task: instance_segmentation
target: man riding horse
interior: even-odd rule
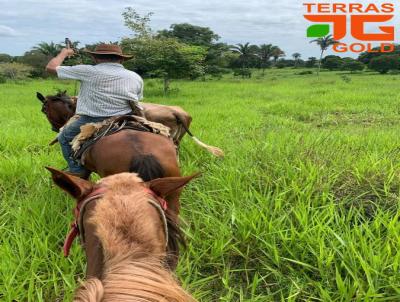
[[[61,50],[61,52],[47,64],[46,69],[49,73],[55,74],[61,79],[68,79],[79,80],[81,84],[76,110],[76,114],[80,117],[65,126],[59,135],[58,140],[61,146],[63,155],[68,164],[68,173],[81,177],[86,177],[90,172],[72,158],[72,151],[71,142],[80,131],[80,127],[88,123],[93,123],[100,122],[111,117],[129,114],[133,114],[143,116],[142,111],[138,102],[143,98],[143,80],[139,75],[132,71],[125,69],[122,64],[123,60],[131,58],[133,56],[124,55],[120,47],[114,44],[101,44],[96,47],[95,51],[87,51],[93,58],[96,64],[94,65],[60,66],[65,59],[75,54],[74,50],[68,47]]]

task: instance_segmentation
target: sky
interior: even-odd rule
[[[73,0],[65,1],[43,0],[0,0],[0,53],[7,53],[13,55],[21,55],[42,41],[61,43],[67,36],[73,41],[80,41],[83,45],[104,41],[115,41],[131,35],[130,31],[124,27],[121,14],[125,7],[131,6],[142,15],[149,12],[153,12],[151,27],[155,30],[165,29],[174,23],[190,23],[196,25],[209,27],[221,37],[220,41],[232,44],[249,42],[253,44],[272,44],[280,46],[289,57],[296,52],[302,53],[302,58],[319,55],[319,50],[317,46],[309,43],[310,39],[306,38],[306,29],[310,24],[302,17],[306,10],[302,2],[316,2],[314,1],[282,0],[278,1],[266,0],[232,0],[228,1],[214,0],[136,0],[132,1],[124,0]],[[378,3],[391,1],[361,1],[361,3]],[[358,1],[342,0],[337,2],[356,2]],[[328,54],[334,54],[331,50]],[[327,0],[323,2],[333,2]]]

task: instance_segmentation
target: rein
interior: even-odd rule
[[[105,187],[98,186],[97,188],[95,187],[89,194],[77,201],[77,204],[73,211],[75,219],[71,224],[71,229],[67,235],[65,239],[63,249],[64,257],[68,257],[72,244],[77,236],[81,235],[81,240],[84,245],[85,241],[83,222],[83,218],[85,211],[86,206],[93,201],[97,201],[103,197],[107,190]],[[165,233],[166,243],[166,247],[168,244],[168,232],[167,219],[165,213],[167,209],[167,201],[155,193],[155,192],[148,188],[144,188],[145,193],[146,193],[152,197],[148,202],[157,209],[163,222],[164,229]]]

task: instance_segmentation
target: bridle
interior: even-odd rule
[[[60,127],[59,123],[56,123],[51,116],[48,110],[48,102],[50,102],[46,100],[43,104],[42,107],[41,112],[45,114],[51,125],[51,127],[52,131],[57,132],[59,132],[59,129],[63,126],[61,125]]]
[[[72,244],[77,236],[80,235],[81,241],[84,246],[85,242],[85,233],[83,223],[83,218],[86,210],[86,206],[92,202],[96,202],[103,197],[107,190],[106,187],[99,185],[101,186],[95,186],[89,194],[78,200],[73,212],[75,219],[71,224],[71,229],[67,235],[64,242],[63,251],[65,257],[68,257]],[[168,228],[166,215],[167,205],[167,201],[155,193],[155,192],[148,188],[144,186],[144,191],[150,196],[149,203],[156,208],[160,215],[160,217],[163,223],[164,230],[166,241],[166,247],[168,244]]]

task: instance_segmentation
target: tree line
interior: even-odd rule
[[[292,54],[291,58],[285,58],[285,51],[279,46],[267,43],[259,45],[254,45],[249,42],[243,44],[231,45],[220,41],[220,36],[213,32],[210,28],[193,25],[188,23],[172,24],[169,29],[154,32],[150,26],[152,13],[142,16],[132,8],[128,6],[122,14],[124,25],[131,30],[132,35],[114,43],[118,43],[126,53],[130,53],[134,56],[131,60],[124,62],[125,67],[136,71],[144,77],[155,77],[162,78],[164,82],[164,91],[168,92],[171,79],[187,78],[194,79],[208,75],[219,79],[224,74],[233,72],[235,76],[251,77],[253,69],[260,69],[263,77],[267,68],[280,68],[293,67],[318,68],[318,73],[321,68],[332,70],[348,70],[352,72],[364,70],[367,65],[371,69],[384,73],[400,69],[400,47],[396,46],[395,52],[389,55],[380,53],[362,53],[358,59],[331,56],[323,57],[325,51],[335,43],[331,36],[324,37],[311,41],[317,44],[321,51],[320,58],[311,57],[304,61],[298,52]],[[57,55],[63,46],[61,44],[42,42],[20,56],[11,56],[7,54],[0,54],[0,82],[10,79],[20,79],[28,77],[49,77],[45,72],[44,67],[51,58]],[[86,49],[93,50],[98,43],[94,44],[81,46],[81,43],[76,41],[73,46],[79,54],[67,60],[65,64],[69,65],[93,63],[91,57],[82,50]]]

